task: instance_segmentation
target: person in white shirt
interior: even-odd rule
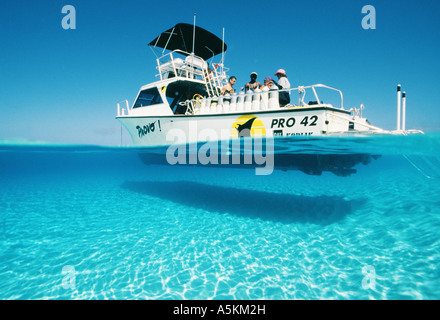
[[[272,82],[281,90],[284,89],[290,89],[290,83],[287,77],[286,72],[284,69],[279,69],[275,74],[278,78],[279,79],[278,83],[275,81]],[[286,105],[290,103],[290,96],[289,91],[280,91],[279,94],[279,99],[280,107],[284,107]]]

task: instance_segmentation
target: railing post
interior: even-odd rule
[[[400,123],[401,125],[401,87],[400,83],[397,87],[397,130],[399,131],[401,128]]]
[[[319,98],[315,89],[315,86],[312,86],[312,91],[313,91],[318,105],[320,105],[321,102],[320,102]]]
[[[159,59],[160,58],[156,59],[158,66],[159,75],[161,80],[163,80],[162,74],[161,67]]]
[[[127,99],[125,100],[126,104],[127,114],[128,116],[130,112],[129,109],[130,111],[129,104],[129,103]]]
[[[406,127],[406,94],[405,90],[402,94],[402,130],[405,131]]]
[[[121,102],[124,102],[122,101],[117,103],[117,116],[124,116],[125,114],[124,108],[121,108]],[[127,113],[128,116],[130,111],[129,104],[129,103],[127,99],[125,100],[124,100],[126,105]]]

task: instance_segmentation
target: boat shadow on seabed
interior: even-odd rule
[[[365,199],[348,200],[339,196],[308,196],[233,188],[211,185],[189,181],[126,181],[120,186],[124,189],[146,195],[156,197],[186,206],[224,214],[231,214],[236,216],[283,223],[310,223],[325,226],[339,221],[352,213],[354,208],[362,207],[365,203]]]

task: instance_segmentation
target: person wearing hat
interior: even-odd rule
[[[290,89],[290,83],[287,77],[286,72],[284,69],[279,69],[275,74],[278,78],[279,79],[278,84],[275,80],[273,82],[277,88],[281,90],[284,89]],[[282,107],[290,103],[290,96],[289,91],[280,91],[279,94],[279,99],[280,107]]]
[[[264,78],[264,84],[261,88],[263,91],[263,88],[268,88],[270,90],[273,86],[273,81],[272,77],[268,76]]]
[[[256,81],[258,74],[256,72],[252,72],[250,76],[251,80],[250,82],[246,83],[245,88],[246,93],[249,89],[254,90],[261,87],[263,85],[260,82]]]

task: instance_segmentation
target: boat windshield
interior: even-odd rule
[[[149,106],[163,103],[159,92],[157,88],[153,87],[154,88],[149,88],[141,91],[133,108],[136,108]]]

